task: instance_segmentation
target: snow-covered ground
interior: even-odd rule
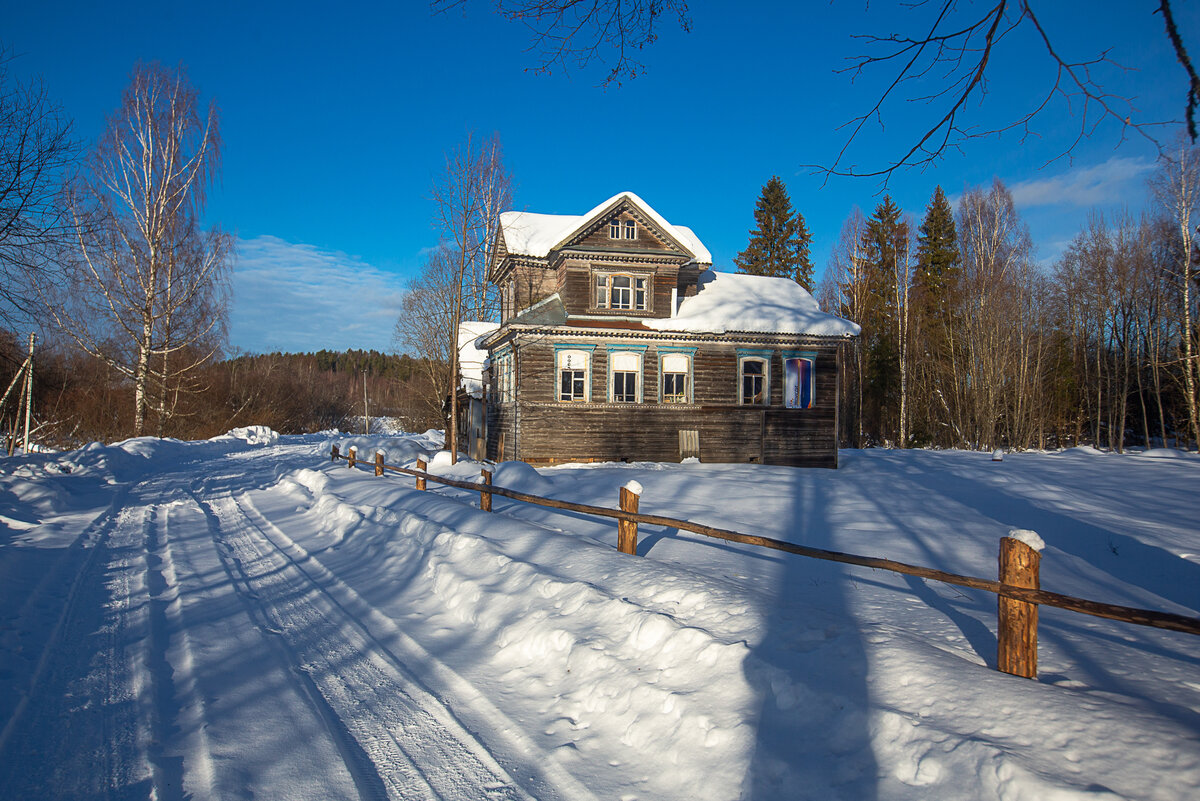
[[[412,799],[1180,799],[1200,797],[1200,638],[1042,608],[1039,682],[995,672],[995,596],[891,574],[822,562],[641,526],[638,558],[615,552],[616,523],[495,498],[494,514],[479,511],[477,494],[440,487],[417,493],[411,480],[329,463],[329,447],[385,450],[389,463],[406,463],[441,446],[438,436],[282,436],[248,428],[208,442],[138,441],[0,460],[0,799]],[[967,574],[994,577],[999,537],[1017,528],[1044,538],[1042,584],[1053,591],[1195,616],[1200,613],[1200,458],[1163,452],[1125,456],[1075,449],[1050,454],[893,451],[843,451],[837,472],[736,464],[497,466],[494,483],[527,492],[616,507],[619,487],[633,479],[644,486],[640,509],[820,547],[881,556]],[[479,465],[434,459],[433,471],[477,477]]]

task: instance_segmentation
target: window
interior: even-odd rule
[[[495,397],[498,402],[511,402],[515,400],[514,362],[513,353],[509,350],[495,357],[493,361],[495,374]]]
[[[558,379],[558,400],[564,402],[586,402],[588,398],[588,377],[589,355],[585,350],[564,349],[557,351],[556,356]]]
[[[815,369],[816,353],[786,354],[783,361],[785,381],[784,398],[786,408],[805,409],[812,408],[815,398]]]
[[[622,231],[621,226],[621,221],[618,219],[614,219],[610,222],[609,231],[609,239],[620,239]]]
[[[769,401],[769,364],[766,358],[753,356],[739,359],[740,371],[740,392],[739,403],[749,405],[766,405]]]
[[[624,221],[624,231],[625,239],[632,240],[637,239],[637,227],[635,222],[631,220]]]
[[[636,403],[640,401],[640,389],[642,369],[642,354],[637,352],[623,351],[614,351],[609,353],[610,387],[610,401],[621,403]]]
[[[689,378],[691,370],[691,359],[690,355],[678,353],[669,353],[661,356],[661,390],[663,403],[690,403]]]
[[[596,289],[596,307],[623,310],[646,310],[648,306],[648,277],[623,274],[597,274],[595,283]]]

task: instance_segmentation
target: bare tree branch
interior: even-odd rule
[[[644,66],[638,59],[639,51],[657,41],[656,27],[667,12],[673,12],[682,31],[690,31],[691,24],[686,0],[498,0],[496,9],[506,18],[523,23],[531,33],[533,39],[526,52],[538,53],[540,61],[532,70],[539,74],[550,74],[558,67],[566,71],[586,69],[594,60],[609,67],[602,85],[619,84],[644,73]],[[432,7],[440,12],[465,5],[468,0],[431,0]]]
[[[8,67],[12,56],[0,46],[0,320],[12,322],[12,312],[31,313],[36,301],[35,282],[49,280],[56,251],[71,240],[71,221],[59,191],[65,174],[75,162],[79,149],[70,137],[71,125],[58,107],[51,102],[43,85],[37,80],[22,84],[10,77]]]

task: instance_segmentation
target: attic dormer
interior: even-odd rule
[[[689,228],[671,225],[636,195],[626,192],[613,197],[581,216],[507,212],[501,215],[500,238],[490,276],[504,297],[502,319],[507,320],[556,293],[569,317],[612,318],[667,317],[672,313],[672,297],[684,296],[699,270],[711,265],[711,256]]]

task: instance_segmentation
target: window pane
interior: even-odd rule
[[[617,239],[621,237],[621,226],[619,220],[614,220],[610,222],[609,237],[613,239]]]
[[[637,398],[637,373],[633,372],[615,372],[613,375],[613,400],[617,402],[636,402]]]
[[[636,239],[637,237],[636,223],[632,221],[627,221],[624,223],[625,229],[625,239]]]
[[[686,390],[686,379],[687,377],[685,373],[664,373],[663,382],[663,400],[667,403],[687,403]]]

